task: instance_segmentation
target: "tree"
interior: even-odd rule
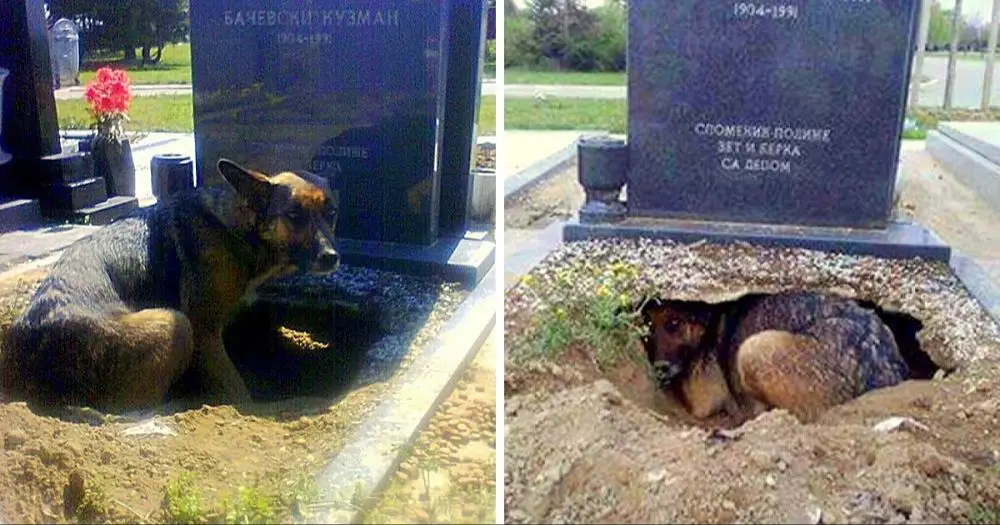
[[[940,49],[945,47],[951,40],[951,10],[946,11],[942,10],[939,2],[935,1],[931,3],[930,12],[930,16],[928,34],[928,46],[932,49]]]
[[[188,10],[189,0],[48,0],[52,18],[68,18],[77,21],[84,32],[83,44],[88,52],[103,50],[123,50],[126,60],[137,60],[135,49],[141,46],[143,63],[158,62],[165,44],[184,40],[188,33]]]
[[[528,4],[532,22],[533,39],[541,56],[557,69],[592,69],[586,63],[588,59],[582,51],[586,48],[594,34],[596,26],[596,17],[583,6],[579,0],[532,0]]]
[[[519,14],[519,10],[517,4],[512,0],[505,0],[504,5],[504,18],[517,16]]]

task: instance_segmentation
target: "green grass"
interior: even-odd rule
[[[190,44],[167,45],[163,51],[163,55],[159,63],[148,65],[143,69],[138,63],[123,63],[123,53],[112,56],[103,56],[99,58],[85,61],[81,68],[80,79],[81,85],[85,85],[96,76],[96,70],[101,67],[108,66],[117,69],[126,69],[133,84],[191,84],[191,65]],[[142,50],[137,50],[138,55]]]
[[[162,132],[193,132],[193,123],[192,98],[189,94],[175,96],[146,96],[134,98],[129,112],[131,121],[126,124],[127,131]],[[57,111],[60,129],[89,129],[92,119],[87,102],[81,98],[74,100],[57,100]]]
[[[496,134],[496,103],[495,96],[482,96],[478,121],[478,135],[483,136]]]
[[[509,68],[504,71],[504,83],[508,85],[520,84],[570,85],[625,86],[625,72],[571,72],[535,71],[517,68]]]
[[[190,95],[167,95],[134,97],[130,111],[130,121],[127,125],[127,131],[146,132],[179,132],[188,133],[193,132],[193,116],[192,99]],[[87,102],[81,98],[74,100],[57,100],[57,110],[60,129],[66,130],[75,129],[88,129],[92,121]],[[496,131],[496,119],[495,96],[483,96],[481,102],[479,135],[493,135]]]
[[[602,130],[614,133],[624,133],[626,122],[626,99],[549,98],[543,101],[512,97],[505,99],[505,128],[525,130]]]

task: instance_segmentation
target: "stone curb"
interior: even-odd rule
[[[434,339],[429,342],[404,373],[400,387],[385,399],[361,425],[338,455],[330,461],[316,479],[320,492],[320,509],[309,517],[309,523],[337,524],[358,522],[366,506],[385,488],[409,449],[439,406],[450,393],[496,323],[495,266],[471,293]],[[366,504],[354,504],[359,500]]]
[[[992,317],[1000,328],[1000,284],[993,281],[979,264],[972,258],[953,248],[949,266],[970,293]]]

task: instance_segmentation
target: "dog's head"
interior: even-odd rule
[[[685,368],[690,360],[700,351],[711,320],[709,313],[700,305],[683,301],[654,301],[647,305],[643,313],[650,327],[650,332],[646,341],[647,357],[662,380],[666,382],[680,374]]]
[[[245,168],[227,159],[218,161],[218,169],[225,179],[236,191],[256,217],[256,236],[277,259],[269,262],[282,269],[281,274],[293,271],[316,273],[331,273],[339,267],[340,257],[334,247],[334,234],[339,206],[338,194],[330,189],[326,179],[307,172],[284,172],[271,176]]]

